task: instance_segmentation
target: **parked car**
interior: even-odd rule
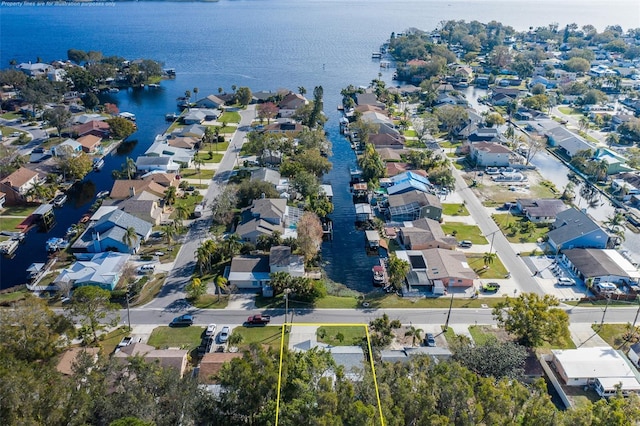
[[[215,333],[217,327],[216,324],[209,324],[206,329],[205,332],[205,336],[213,336]]]
[[[434,335],[431,333],[427,333],[424,340],[426,346],[431,347],[435,347],[436,345],[436,343]]]
[[[224,343],[228,340],[230,332],[230,328],[227,326],[223,326],[218,336],[219,340],[220,343]]]
[[[189,314],[185,314],[174,318],[169,325],[171,327],[184,327],[192,325],[194,321],[193,316]]]
[[[564,277],[558,279],[557,284],[559,286],[572,286],[576,285],[576,284],[575,280],[570,278]]]
[[[141,265],[138,269],[138,272],[141,274],[153,273],[155,269],[155,264],[143,264],[145,265]]]
[[[459,247],[464,248],[468,248],[472,247],[472,242],[468,240],[464,240],[460,242],[459,243]]]
[[[165,254],[166,253],[159,251],[154,252],[154,255],[157,256],[164,256]]]
[[[264,315],[259,314],[248,317],[247,322],[247,324],[252,325],[265,325],[269,323],[270,321],[270,316],[268,315]]]
[[[500,285],[496,282],[489,282],[483,286],[483,290],[486,292],[496,292],[500,289]]]

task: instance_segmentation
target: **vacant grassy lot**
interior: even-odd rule
[[[469,216],[470,214],[465,205],[463,204],[447,203],[443,203],[443,214],[450,216]]]
[[[215,173],[215,170],[207,169],[202,169],[198,172],[196,169],[185,169],[181,172],[183,178],[196,179],[212,179]]]
[[[491,264],[486,269],[484,263],[483,254],[475,253],[466,254],[468,265],[477,273],[480,278],[487,279],[504,279],[508,272],[498,257],[496,256]]]
[[[562,114],[569,115],[583,115],[583,114],[580,110],[570,107],[560,106],[562,107],[558,107],[558,109]]]
[[[15,206],[7,207],[2,211],[2,215],[7,216],[22,216],[26,217],[30,215],[34,211],[35,211],[38,205],[29,205],[25,206]]]
[[[459,240],[468,240],[475,244],[488,244],[487,239],[483,236],[481,231],[479,227],[474,225],[469,225],[464,223],[456,222],[447,222],[442,225],[443,231],[447,234],[455,236]]]
[[[534,243],[538,241],[538,239],[542,238],[548,233],[550,229],[548,225],[536,225],[528,229],[532,232],[522,232],[527,230],[526,225],[529,221],[525,216],[514,216],[506,213],[504,214],[497,214],[491,215],[494,221],[502,231],[507,238],[512,243]]]
[[[474,325],[469,327],[469,331],[476,345],[482,345],[491,340],[494,340],[498,337],[492,331],[490,327],[484,326],[476,326]]]
[[[318,328],[316,334],[319,342],[326,343],[333,346],[348,346],[360,344],[366,336],[365,330],[364,326],[324,326]]]
[[[238,345],[240,349],[247,348],[253,343],[268,346],[274,349],[279,350],[281,342],[282,331],[282,327],[278,326],[267,326],[263,327],[238,327],[234,328],[232,334],[239,333],[242,337],[242,342]],[[285,333],[285,345],[288,345],[288,334]]]
[[[148,344],[157,348],[179,347],[179,348],[191,350],[197,348],[200,344],[204,328],[195,326],[185,327],[178,327],[174,328],[166,326],[162,326],[154,329],[149,338]]]
[[[225,111],[218,119],[217,121],[221,123],[223,122],[230,123],[239,123],[241,119],[240,115],[238,112],[234,111]]]
[[[197,158],[201,159],[204,163],[218,163],[222,160],[223,156],[223,154],[212,151],[212,155],[210,157],[209,152],[208,150],[206,151],[202,151],[197,154]],[[198,178],[198,176],[195,177]]]

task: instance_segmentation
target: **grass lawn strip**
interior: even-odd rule
[[[241,117],[239,113],[235,111],[226,111],[216,120],[221,123],[223,122],[230,123],[238,123],[241,121]]]
[[[222,309],[226,308],[228,304],[228,300],[229,296],[225,295],[220,296],[211,294],[205,294],[192,303],[196,308],[201,309]]]
[[[0,231],[17,231],[15,227],[27,218],[25,217],[17,217],[19,218],[13,217],[9,218],[0,216]]]
[[[366,336],[366,334],[363,326],[323,326],[318,328],[316,334],[319,342],[325,343],[334,346],[346,346],[359,345]]]
[[[497,339],[494,333],[491,332],[490,327],[484,326],[478,326],[474,325],[469,327],[469,331],[476,345],[482,345],[491,340]]]
[[[122,339],[123,338],[130,335],[126,327],[121,327],[99,337],[101,347],[104,352],[104,354],[108,355],[114,352],[115,348]]]
[[[195,326],[174,328],[166,326],[161,326],[154,329],[149,338],[148,344],[157,348],[179,347],[183,349],[192,350],[198,347],[201,341],[204,328]]]
[[[603,324],[602,328],[598,325],[592,325],[592,329],[604,340],[615,349],[622,350],[626,353],[629,349],[630,346],[640,340],[640,330],[637,326],[635,334],[632,337],[629,332],[631,329],[631,324]]]
[[[496,256],[491,264],[486,269],[484,263],[483,254],[475,253],[467,253],[466,255],[469,266],[477,273],[480,278],[487,279],[504,279],[508,272],[500,260],[500,258]]]
[[[212,179],[215,173],[215,170],[207,169],[201,169],[199,173],[196,169],[184,169],[182,172],[182,178],[199,179]]]
[[[465,205],[456,203],[442,203],[443,211],[443,215],[452,216],[469,216],[470,214]]]

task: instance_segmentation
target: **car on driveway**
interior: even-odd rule
[[[464,241],[460,241],[458,245],[462,248],[469,248],[473,245],[471,241],[467,240],[462,240]]]
[[[220,343],[224,343],[227,342],[230,332],[230,328],[227,326],[223,326],[218,336],[219,341]]]
[[[171,327],[186,327],[191,326],[194,322],[193,316],[189,314],[185,314],[174,318],[169,325]]]
[[[435,347],[436,345],[436,343],[434,335],[431,333],[427,333],[424,340],[426,346],[431,347]]]
[[[206,329],[205,332],[205,336],[213,336],[215,333],[217,327],[216,324],[209,324]]]
[[[560,277],[562,278],[559,278],[556,284],[559,286],[572,286],[576,285],[576,283],[574,279],[569,278],[565,277]]]
[[[496,292],[500,289],[500,285],[496,282],[489,282],[483,286],[483,290],[486,292]]]

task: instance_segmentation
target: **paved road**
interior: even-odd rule
[[[201,218],[189,222],[189,231],[183,239],[183,244],[176,258],[173,268],[169,274],[157,298],[145,306],[149,308],[163,308],[175,312],[188,310],[190,306],[185,300],[184,287],[188,282],[192,275],[196,265],[195,260],[195,252],[205,238],[209,237],[208,232],[212,222],[210,209],[205,209]],[[223,189],[229,178],[236,162],[246,134],[245,127],[250,125],[255,116],[255,105],[251,105],[245,110],[239,111],[241,119],[238,129],[235,133],[211,183],[205,196],[203,202],[208,205]]]
[[[15,120],[0,119],[0,125],[7,126],[29,133],[31,136],[31,141],[17,149],[17,153],[22,156],[27,155],[31,153],[32,149],[39,145],[43,142],[48,139],[48,135],[46,131],[42,129],[38,126],[31,126],[28,124],[22,124]]]
[[[537,282],[532,276],[530,271],[521,258],[517,256],[512,246],[489,215],[484,207],[472,190],[466,183],[458,170],[452,167],[453,173],[456,180],[455,187],[457,194],[464,200],[468,210],[482,232],[487,238],[492,247],[489,249],[498,254],[500,259],[506,268],[511,274],[511,278],[516,281],[521,291],[526,292],[532,292],[541,295],[545,294]]]
[[[289,318],[293,315],[293,323],[366,323],[386,312],[391,319],[398,319],[404,324],[432,324],[441,325],[446,323],[447,309],[325,309],[318,310],[309,309],[289,309]],[[195,315],[195,323],[205,325],[211,323],[235,325],[243,324],[249,315],[261,312],[272,315],[272,324],[277,325],[284,323],[284,309],[260,310],[247,311],[243,310],[202,310],[191,308],[189,312]],[[166,325],[176,316],[183,313],[183,309],[160,309],[140,308],[131,311],[131,324],[153,324]],[[490,308],[469,309],[465,308],[452,309],[450,320],[450,324],[472,325],[477,324],[495,324]],[[586,308],[572,307],[567,309],[572,324],[592,324],[601,322],[604,309],[598,308]],[[608,308],[604,322],[611,323],[632,323],[638,308]],[[121,322],[126,323],[126,309],[120,312]]]

